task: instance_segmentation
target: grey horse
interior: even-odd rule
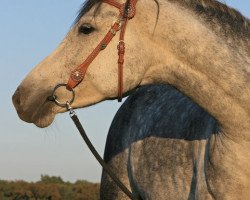
[[[164,108],[153,109],[155,113],[147,123],[143,120],[148,114],[145,109],[137,120],[133,119],[139,105],[135,107],[135,111],[131,111],[131,118],[139,130],[128,130],[129,137],[123,137],[124,142],[118,146],[128,143],[127,148],[113,156],[109,163],[116,162],[120,163],[119,171],[125,183],[130,185],[132,190],[145,199],[185,199],[194,194],[196,199],[241,200],[250,200],[250,194],[250,24],[250,20],[234,9],[216,0],[138,0],[136,6],[136,16],[129,21],[126,30],[126,53],[124,58],[123,85],[123,92],[128,93],[138,87],[149,84],[161,83],[172,85],[213,116],[220,125],[219,134],[210,134],[209,140],[204,137],[204,131],[200,131],[199,136],[203,134],[203,139],[197,140],[189,140],[176,137],[161,137],[161,131],[157,127],[161,125],[162,118],[169,118],[165,111],[159,119],[156,114]],[[118,9],[102,0],[87,0],[83,6],[73,26],[58,48],[33,69],[20,84],[13,96],[13,102],[20,118],[41,128],[49,126],[53,121],[57,113],[64,112],[68,109],[59,107],[49,99],[55,87],[60,83],[67,83],[74,70],[89,57],[97,44],[98,51],[107,45],[100,43],[107,33],[115,33],[110,27],[115,21],[124,24]],[[75,88],[76,98],[72,105],[74,109],[89,106],[104,100],[117,98],[117,44],[121,42],[117,34],[106,48],[99,54],[89,67],[83,81]],[[179,120],[185,124],[191,120],[187,117],[184,121],[184,114],[179,114],[180,120],[175,117],[170,121],[163,120],[166,125],[165,129],[177,131],[181,123],[176,124]],[[71,97],[69,91],[62,88],[54,94],[61,101],[68,101]],[[113,4],[127,3],[132,2],[127,0],[114,0]],[[153,124],[153,128],[149,128],[150,137],[146,137],[147,132],[143,129]],[[197,181],[194,193],[191,187],[193,180]],[[170,105],[167,111],[171,113],[173,109]],[[82,78],[82,74],[72,74]],[[120,157],[124,157],[123,164]],[[196,179],[192,178],[195,173]],[[151,97],[151,101],[156,101]]]

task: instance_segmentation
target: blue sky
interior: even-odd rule
[[[80,6],[83,1],[79,0],[62,1],[48,0],[37,1],[31,0],[1,0],[0,3],[0,65],[1,69],[0,76],[0,109],[1,113],[0,118],[0,179],[12,180],[21,179],[31,181],[35,181],[39,179],[41,174],[45,174],[61,176],[64,180],[74,181],[77,179],[85,179],[96,182],[100,180],[101,169],[83,142],[69,118],[67,114],[58,115],[55,122],[51,127],[44,129],[38,129],[34,125],[25,123],[18,118],[11,101],[11,97],[17,86],[29,71],[46,56],[52,52],[63,38],[71,26],[73,21]],[[120,105],[115,101],[108,101],[89,108],[78,110],[79,117],[83,122],[85,128],[89,136],[101,154],[103,153],[107,132],[112,119],[116,111]],[[250,1],[246,0],[224,0],[227,4],[236,8],[250,18]]]

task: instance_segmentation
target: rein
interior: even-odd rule
[[[75,93],[73,89],[70,89],[71,93],[72,96],[70,100],[65,102],[66,103],[62,103],[58,100],[56,95],[55,94],[58,88],[64,87],[67,88],[67,84],[58,84],[54,89],[52,94],[48,99],[48,100],[53,101],[59,106],[67,109],[68,112],[69,110],[69,114],[74,123],[78,130],[81,136],[92,153],[96,159],[102,167],[110,177],[123,192],[132,200],[138,200],[133,194],[119,179],[113,172],[108,164],[104,161],[95,148],[89,139],[81,123],[80,122],[78,117],[75,112],[71,106],[71,105],[74,101],[75,97]]]
[[[69,110],[69,114],[74,123],[82,137],[88,147],[96,159],[102,167],[111,178],[124,193],[132,200],[137,200],[137,199],[129,190],[119,179],[113,172],[110,167],[107,164],[102,158],[97,151],[89,139],[86,133],[75,112],[70,106],[71,105],[67,104],[68,105],[67,109]]]
[[[54,89],[52,95],[47,99],[54,102],[59,106],[67,109],[71,118],[76,126],[83,139],[92,153],[103,168],[106,172],[123,192],[132,200],[137,200],[133,193],[125,186],[113,172],[106,162],[102,158],[97,151],[89,139],[74,110],[72,109],[71,104],[74,102],[75,96],[74,88],[84,79],[87,69],[92,62],[102,50],[104,50],[119,30],[120,34],[119,41],[117,46],[118,52],[118,100],[120,103],[122,99],[123,87],[123,68],[125,49],[125,44],[124,39],[126,28],[128,21],[134,17],[136,12],[136,8],[135,8],[137,0],[127,0],[126,4],[121,4],[113,0],[104,0],[103,2],[115,7],[119,9],[119,15],[117,19],[111,27],[109,31],[88,57],[84,61],[84,62],[77,67],[72,71],[69,79],[67,84],[58,84]],[[69,90],[72,94],[72,98],[64,103],[62,103],[57,99],[56,92],[59,87],[64,87]]]

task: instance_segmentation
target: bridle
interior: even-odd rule
[[[120,34],[119,41],[117,46],[118,52],[118,99],[119,103],[122,99],[123,87],[123,67],[125,51],[125,44],[124,39],[126,28],[128,21],[134,17],[136,13],[136,6],[137,0],[129,0],[124,4],[119,3],[114,0],[104,0],[103,3],[106,3],[119,9],[119,16],[105,36],[88,57],[84,61],[84,62],[77,67],[71,72],[70,77],[67,84],[60,84],[56,85],[51,96],[47,99],[55,102],[58,106],[66,108],[69,112],[71,118],[75,124],[85,142],[89,148],[92,153],[103,168],[107,173],[113,180],[117,185],[130,199],[135,200],[138,198],[131,192],[119,179],[98,153],[94,147],[89,139],[78,118],[74,110],[72,109],[71,104],[74,102],[75,96],[74,88],[84,79],[87,69],[92,62],[102,50],[104,50],[119,30]],[[72,92],[72,98],[64,103],[62,103],[57,99],[56,92],[59,87],[65,87]]]
[[[110,29],[101,41],[92,52],[84,61],[83,63],[82,63],[72,71],[66,87],[70,90],[74,88],[84,79],[87,69],[92,62],[97,56],[100,52],[104,50],[118,31],[120,31],[120,35],[119,40],[117,47],[118,53],[118,99],[119,103],[122,99],[123,87],[123,67],[125,51],[125,43],[124,38],[127,25],[128,21],[134,17],[136,13],[136,6],[137,0],[130,0],[123,4],[117,2],[113,0],[104,0],[103,3],[106,3],[119,9],[119,15],[117,19],[111,27]]]

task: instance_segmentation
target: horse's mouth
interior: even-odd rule
[[[58,111],[55,109],[58,108],[54,106],[51,101],[46,100],[42,105],[38,106],[33,106],[35,105],[29,106],[27,110],[25,110],[21,107],[17,107],[15,104],[15,102],[13,102],[15,106],[16,110],[17,113],[20,119],[28,123],[32,123],[38,127],[40,128],[44,128],[47,127],[53,123],[55,116]]]
[[[17,113],[20,119],[28,123],[32,123],[38,127],[40,128],[44,128],[47,127],[53,123],[54,119],[56,114],[53,112],[45,111],[47,110],[38,109],[37,111],[33,112],[23,112],[17,111]]]
[[[58,97],[54,95],[55,96],[51,95],[49,96],[48,96],[46,100],[50,102],[55,102],[55,99]]]

